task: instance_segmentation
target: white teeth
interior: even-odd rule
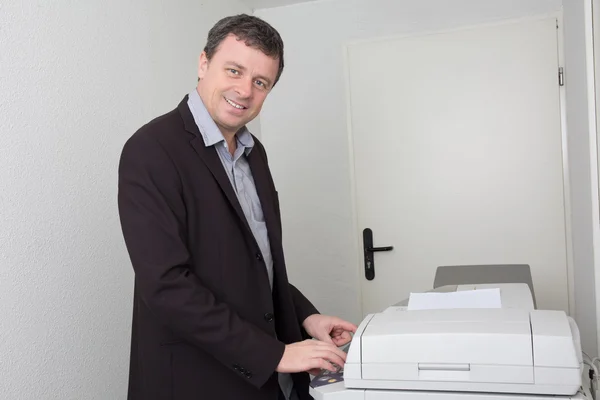
[[[238,109],[244,109],[245,107],[239,105],[226,98],[225,99],[229,104]]]

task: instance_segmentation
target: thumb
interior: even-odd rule
[[[341,328],[347,331],[349,331],[355,333],[357,329],[357,326],[347,321],[342,320],[338,320],[336,326],[337,324],[337,327]]]
[[[320,332],[317,338],[319,340],[328,343],[334,344],[332,338],[326,333]]]

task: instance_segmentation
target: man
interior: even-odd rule
[[[119,166],[119,210],[124,237],[135,273],[134,307],[129,390],[128,400],[197,400],[201,399],[244,400],[308,399],[309,373],[344,365],[345,355],[338,347],[348,342],[357,326],[335,317],[320,315],[313,305],[288,281],[282,246],[282,230],[278,199],[264,147],[246,128],[246,124],[258,115],[265,99],[280,77],[283,67],[283,44],[277,31],[265,22],[252,16],[240,15],[222,19],[210,30],[207,44],[199,59],[198,85],[175,109],[143,126],[125,143]]]

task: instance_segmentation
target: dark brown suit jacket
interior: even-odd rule
[[[144,125],[125,144],[120,160],[118,200],[122,229],[135,274],[135,282],[128,400],[276,400],[278,391],[276,368],[283,354],[285,344],[308,338],[300,323],[317,309],[288,281],[282,246],[282,228],[277,194],[262,144],[255,138],[255,146],[248,157],[267,225],[274,263],[274,288],[271,292],[263,258],[228,178],[214,147],[206,147],[187,105],[187,95],[176,109]],[[293,375],[296,390],[302,399],[311,399],[308,393],[308,373]]]

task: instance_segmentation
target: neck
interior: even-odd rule
[[[235,133],[227,133],[222,131],[223,137],[225,138],[230,154],[233,156],[236,150],[237,146],[237,141],[235,135]]]

